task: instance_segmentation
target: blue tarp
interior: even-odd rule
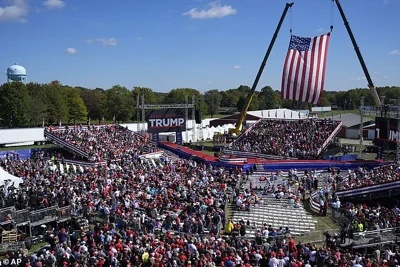
[[[377,161],[335,161],[321,160],[298,161],[289,160],[291,161],[282,160],[280,161],[271,161],[270,163],[266,163],[262,164],[265,171],[275,171],[280,170],[284,171],[289,170],[294,168],[298,170],[320,169],[321,170],[326,169],[327,171],[329,167],[333,167],[343,169],[357,169],[361,167],[366,167],[371,169],[379,166],[384,164],[383,162]],[[201,158],[197,158],[197,160],[207,163],[213,166],[234,167],[239,167],[244,169],[244,170],[252,168],[255,164],[247,164],[243,165],[237,164],[231,164],[220,162],[208,162]],[[159,146],[172,152],[180,157],[187,159],[193,158],[193,155],[182,151],[178,149],[175,149],[160,143]],[[258,166],[261,164],[257,164]]]
[[[9,156],[16,156],[18,155],[20,159],[28,159],[30,158],[32,153],[32,149],[25,149],[23,150],[13,150],[1,151],[0,154],[0,159],[2,159],[6,157],[8,153]]]
[[[336,156],[332,156],[328,155],[324,157],[325,160],[342,161],[352,161],[357,159],[358,158],[357,154],[352,154],[350,155]]]

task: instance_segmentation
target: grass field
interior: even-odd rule
[[[17,150],[31,149],[46,148],[52,148],[57,147],[53,144],[46,144],[44,145],[38,145],[22,146],[18,146],[4,147],[0,147],[0,151]]]

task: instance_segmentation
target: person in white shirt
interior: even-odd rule
[[[316,261],[316,254],[317,254],[316,250],[312,250],[310,253],[310,257],[309,258],[311,263],[315,263]]]
[[[279,262],[276,258],[276,257],[275,253],[273,253],[271,258],[268,264],[269,267],[278,267]]]
[[[389,260],[390,262],[391,256],[393,256],[396,254],[392,252],[390,248],[387,248],[385,252],[385,258],[388,262]]]

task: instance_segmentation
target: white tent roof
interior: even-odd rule
[[[299,111],[292,110],[284,108],[280,109],[261,110],[253,111],[249,111],[248,114],[261,118],[268,118],[275,119],[273,118],[280,119],[304,119],[308,117],[308,111],[301,110]]]
[[[0,168],[0,185],[5,185],[5,184],[8,179],[10,182],[10,186],[14,181],[14,186],[18,188],[19,186],[19,184],[23,183],[23,179],[17,177],[10,174],[4,170],[5,169]]]

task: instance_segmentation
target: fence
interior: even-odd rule
[[[15,218],[14,220],[17,225],[25,223],[29,221],[30,219],[30,213],[29,209],[25,209],[23,210],[16,210],[15,214]]]
[[[34,226],[42,224],[53,221],[57,220],[58,208],[57,206],[53,206],[51,207],[50,207],[34,211],[30,212],[30,221],[32,226]]]
[[[16,210],[14,206],[0,209],[0,215],[2,219],[2,222],[0,222],[0,225],[10,224],[10,223],[14,224],[19,225],[26,223],[28,223],[32,226],[36,226],[42,224],[53,221],[64,221],[70,219],[72,215],[72,206],[61,207],[55,206],[45,208],[37,210],[31,210],[27,209],[21,210]],[[6,220],[6,217],[11,218]]]
[[[25,242],[23,241],[19,241],[21,242],[14,242],[1,244],[0,242],[0,254],[8,253],[11,252],[20,250],[25,249]]]
[[[8,207],[0,209],[0,225],[6,224],[10,222],[14,217],[15,219],[15,211],[16,211],[15,207]]]

